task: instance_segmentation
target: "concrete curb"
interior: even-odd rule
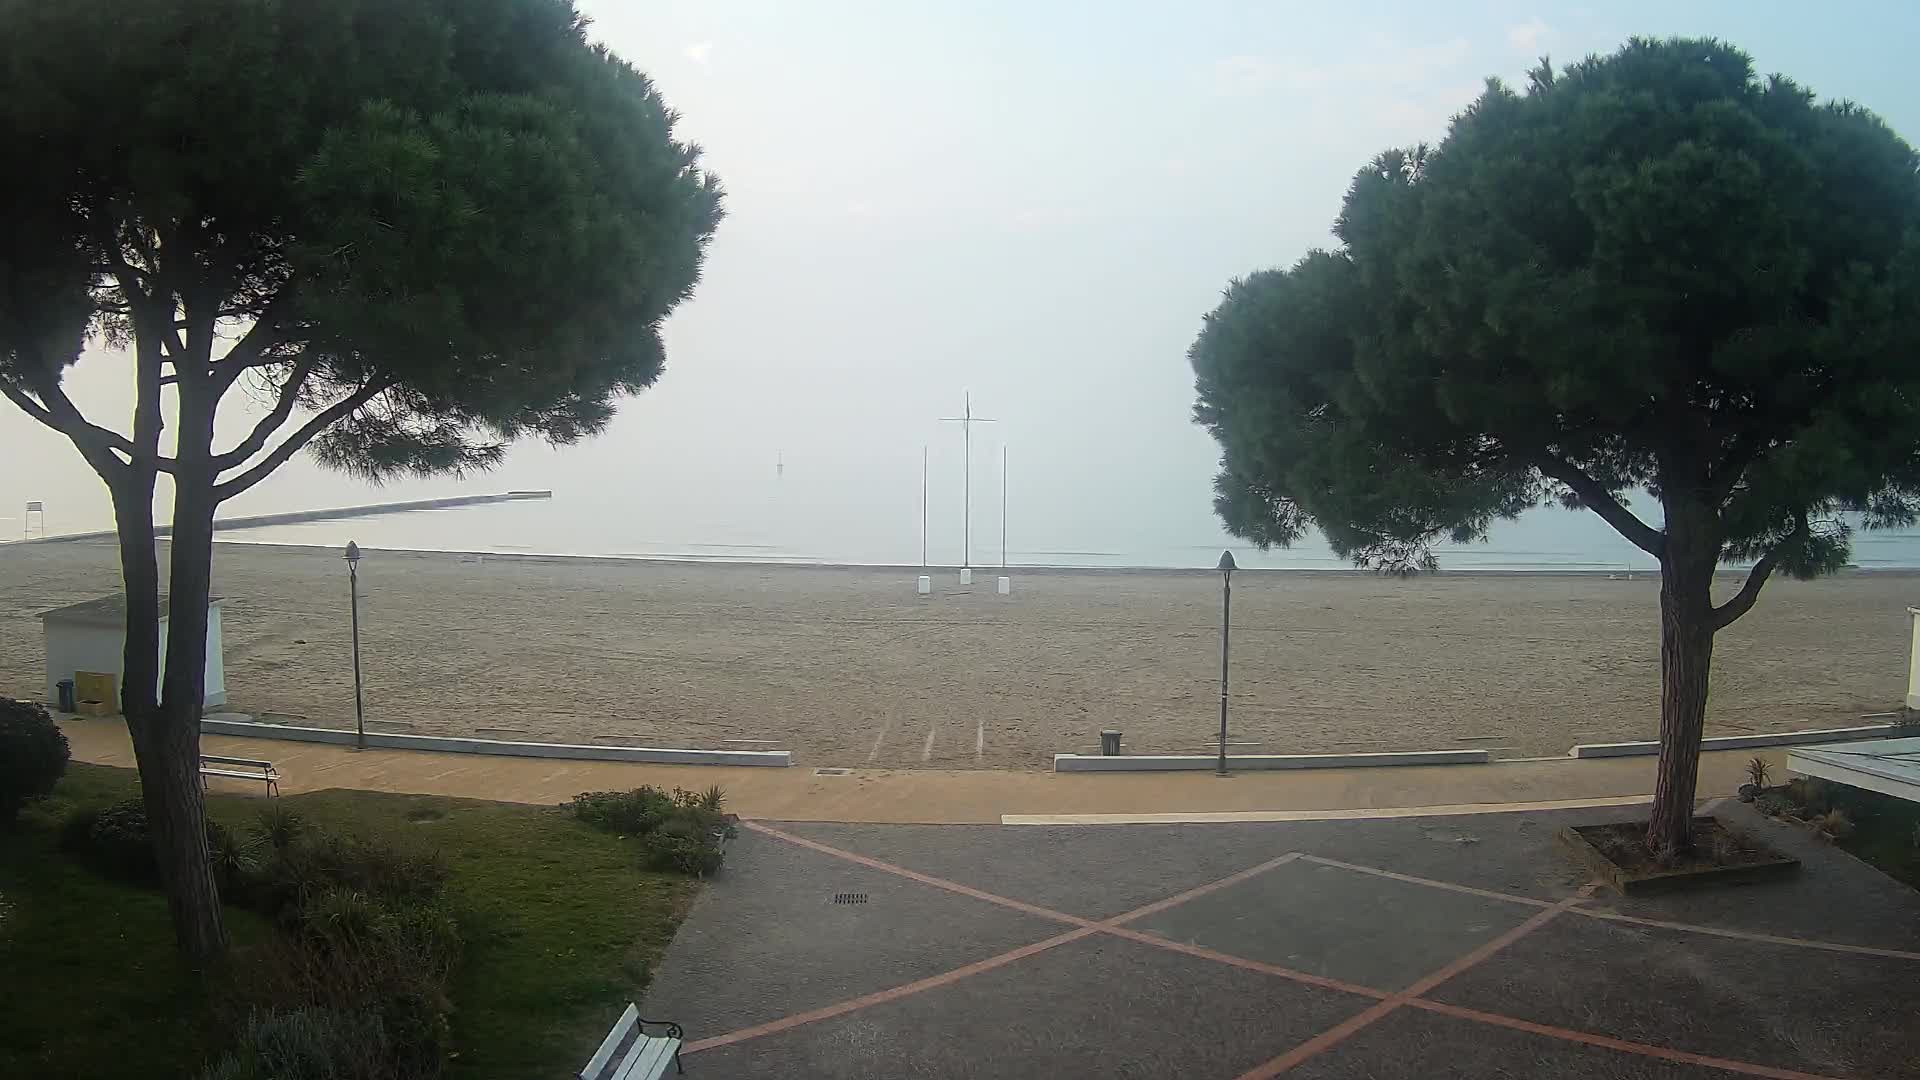
[[[1228,770],[1275,770],[1387,766],[1487,764],[1491,761],[1490,751],[1482,750],[1442,750],[1432,751],[1299,755],[1228,755]],[[1214,755],[1099,755],[1055,754],[1054,772],[1119,772],[1211,770],[1217,767],[1218,757]]]
[[[790,751],[732,751],[522,742],[368,732],[364,744],[370,748],[429,751],[559,759],[621,761],[663,764],[780,767],[791,766]],[[356,733],[350,730],[300,727],[205,718],[200,725],[203,734],[347,745],[355,745]]]
[[[1706,738],[1702,740],[1702,752],[1708,751],[1804,745],[1848,741],[1888,734],[1894,730],[1894,724]],[[1633,742],[1575,745],[1567,755],[1574,758],[1604,758],[1659,754],[1658,741],[1637,741]]]

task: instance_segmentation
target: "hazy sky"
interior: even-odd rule
[[[1562,60],[1612,48],[1630,34],[1717,34],[1826,95],[1862,101],[1909,138],[1920,137],[1920,84],[1909,51],[1920,35],[1920,4],[1847,4],[1830,15],[1807,3],[1367,4],[588,3],[596,35],[654,77],[727,187],[729,214],[711,248],[704,283],[668,326],[668,368],[658,387],[627,404],[608,433],[574,448],[520,447],[495,475],[392,484],[384,496],[298,460],[227,508],[228,514],[522,486],[653,503],[726,498],[730,478],[773,463],[861,480],[865,462],[886,461],[888,482],[916,475],[921,445],[933,443],[936,470],[956,484],[958,433],[934,421],[957,410],[963,389],[1001,425],[979,444],[993,474],[999,439],[1011,445],[1015,522],[1064,517],[1090,536],[1138,528],[1202,544],[1218,536],[1209,507],[1214,446],[1189,420],[1193,388],[1183,352],[1228,279],[1322,246],[1349,176],[1379,149],[1441,137],[1447,117],[1473,97],[1488,74],[1517,79],[1541,52]],[[25,499],[46,499],[57,532],[108,523],[105,491],[65,443],[0,403],[0,458],[24,465],[0,471],[0,531],[14,532]],[[124,427],[126,369],[111,356],[89,356],[71,382],[94,416]],[[917,513],[918,493],[906,479],[898,501]]]

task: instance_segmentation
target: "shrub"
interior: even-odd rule
[[[1842,810],[1835,809],[1828,811],[1814,819],[1812,823],[1819,832],[1834,840],[1844,839],[1853,832],[1854,826],[1848,815]]]
[[[87,856],[91,850],[91,831],[101,812],[101,807],[81,807],[68,815],[59,828],[58,845],[63,852],[79,856]]]
[[[1770,765],[1762,757],[1755,756],[1746,764],[1746,772],[1750,783],[1759,788],[1765,789],[1771,776]]]
[[[65,771],[71,753],[67,739],[42,705],[0,697],[0,826],[10,824],[24,805],[48,795]]]
[[[364,1010],[307,1008],[288,1011],[254,1011],[248,1018],[237,1047],[201,1073],[201,1080],[379,1080],[392,1074],[387,1064],[392,1052],[381,1016]]]
[[[652,832],[676,810],[675,797],[649,785],[627,791],[603,791],[582,793],[564,805],[577,819],[595,827],[622,835],[639,836]]]
[[[393,907],[351,889],[336,887],[312,895],[286,921],[288,933],[252,950],[235,965],[238,994],[252,1005],[281,1011],[320,1010],[364,1010],[378,1019],[383,1037],[379,1078],[428,1078],[441,1074],[451,1048],[447,980],[463,945],[454,919],[436,904],[404,901]]]
[[[144,801],[136,797],[102,808],[77,811],[61,828],[61,847],[82,854],[103,871],[128,880],[145,883],[157,883],[159,876]],[[205,825],[210,860],[223,887],[233,888],[251,864],[251,853],[217,822],[207,818]]]
[[[262,844],[275,851],[284,851],[308,831],[306,822],[298,813],[286,807],[277,798],[259,811],[258,818],[258,836]]]
[[[152,848],[145,809],[141,800],[135,797],[95,811],[86,833],[85,850],[98,867],[122,877],[140,881],[157,881],[157,866]]]
[[[1828,809],[1829,797],[1829,789],[1826,783],[1818,778],[1806,777],[1798,777],[1785,784],[1785,796],[1804,811],[1801,816],[1810,817],[1816,816]]]
[[[735,830],[723,815],[694,806],[683,806],[652,832],[642,837],[641,843],[644,866],[659,871],[676,871],[695,876],[705,876],[718,870],[722,862],[724,840],[734,835]]]
[[[446,863],[434,852],[309,830],[282,849],[276,850],[249,879],[248,903],[269,915],[296,920],[299,912],[312,898],[335,889],[347,889],[389,907],[438,900],[449,874]]]

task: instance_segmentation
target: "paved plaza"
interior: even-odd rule
[[[1369,821],[1051,827],[748,822],[663,961],[642,1012],[686,1026],[688,1076],[733,1078],[1072,1077],[1557,1078],[1920,1077],[1920,895],[1811,837],[1727,803],[1717,813],[1805,861],[1793,880],[1626,901],[1592,886],[1553,841],[1561,824],[1631,818],[1633,807]]]

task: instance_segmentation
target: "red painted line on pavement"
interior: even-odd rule
[[[1850,944],[1745,931],[1654,919],[1576,907],[1569,912],[1581,917],[1627,923],[1753,942],[1896,959],[1920,961],[1920,952]],[[1540,908],[1550,907],[1552,902],[1526,896],[1476,888],[1303,853],[1298,856],[1300,860],[1398,881]]]
[[[1300,860],[1402,882],[1529,906],[1547,908],[1554,906],[1554,902],[1542,900],[1527,896],[1482,889],[1450,882],[1404,874],[1374,867],[1351,863],[1309,854],[1301,854]]]
[[[1596,888],[1589,884],[1577,895],[1558,902],[1492,891],[1301,853],[1289,853],[1218,880],[1103,921],[1090,920],[1002,896],[798,836],[756,822],[742,821],[743,826],[795,845],[921,883],[1076,927],[1071,931],[915,982],[685,1045],[685,1054],[744,1041],[852,1012],[953,983],[1085,937],[1104,934],[1317,987],[1377,999],[1375,1004],[1264,1066],[1244,1074],[1241,1080],[1273,1076],[1334,1046],[1402,1006],[1565,1041],[1775,1080],[1840,1080],[1833,1077],[1700,1054],[1539,1023],[1439,1002],[1419,996],[1478,964],[1563,913],[1733,939],[1899,959],[1920,960],[1920,953],[1753,933],[1582,909],[1578,907]],[[1273,965],[1127,928],[1124,924],[1237,883],[1296,859],[1399,881],[1543,909],[1522,924],[1396,993]]]
[[[1460,1019],[1478,1022],[1571,1042],[1620,1051],[1672,1062],[1704,1066],[1774,1080],[1839,1080],[1832,1077],[1700,1054],[1527,1021],[1508,1016],[1461,1007],[1422,998],[1406,1002],[1406,1006]]]
[[[772,1034],[868,1008],[953,983],[1097,933],[1096,928],[1084,927],[933,976],[813,1010],[784,1017],[773,1021],[685,1044],[681,1053],[691,1054]]]
[[[1323,1053],[1441,984],[1486,960],[1588,898],[1597,886],[1588,885],[1577,894],[1531,916],[1523,922],[1429,974],[1411,985],[1261,1066],[1242,1074],[1239,1080],[1269,1080]]]
[[[931,886],[1024,912],[1038,917],[1082,927],[1096,927],[1097,921],[1072,915],[1005,897],[931,875],[923,874],[898,865],[818,842],[755,822],[743,820],[741,826],[795,845]]]
[[[1574,914],[1590,918],[1714,936],[1745,941],[1903,960],[1920,961],[1920,952],[1907,951],[1766,934],[1644,918],[1611,912],[1576,910]]]
[[[1300,857],[1298,852],[1290,852],[1216,881],[1189,890],[1153,903],[1103,922],[1103,927],[1118,926],[1164,911],[1197,898],[1242,882]]]
[[[1123,927],[1115,926],[1103,928],[1104,933],[1164,949],[1301,983],[1375,999],[1383,999],[1391,996],[1388,992],[1373,988],[1253,960]]]
[[[742,825],[775,838],[925,884],[1044,917],[1077,925],[1078,929],[1027,945],[933,976],[805,1012],[685,1044],[681,1052],[689,1054],[753,1039],[839,1016],[951,984],[1097,933],[1113,932],[1152,944],[1171,945],[1160,939],[1120,929],[1124,924],[1231,886],[1295,859],[1298,853],[1287,853],[1236,873],[1102,921],[1088,920],[1007,898],[797,836],[768,826],[743,820]],[[1338,990],[1344,985],[1260,964],[1257,969],[1270,974],[1294,975]],[[1220,953],[1215,955],[1230,962],[1241,963]],[[1378,996],[1378,992],[1361,988],[1359,992]]]

